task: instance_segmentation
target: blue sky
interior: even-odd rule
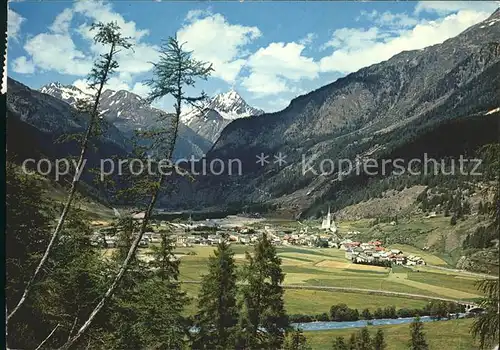
[[[87,28],[92,22],[117,20],[125,35],[133,38],[135,50],[118,56],[120,68],[108,84],[110,89],[126,89],[144,96],[149,92],[143,81],[151,76],[151,65],[147,62],[156,60],[162,39],[176,35],[198,59],[213,63],[215,70],[212,78],[196,86],[211,95],[234,88],[251,104],[267,111],[275,111],[286,107],[292,98],[318,88],[362,67],[383,61],[404,50],[418,49],[444,41],[485,18],[499,6],[499,2],[469,2],[457,1],[435,2],[248,2],[204,2],[115,1],[53,2],[18,1],[9,3],[8,75],[35,89],[55,80],[85,88],[84,79],[101,48],[93,44]],[[171,103],[166,99],[155,104],[170,111]]]

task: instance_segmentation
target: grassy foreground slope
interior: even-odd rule
[[[462,320],[441,321],[424,323],[424,329],[430,350],[475,350],[479,349],[469,332],[473,319],[460,319]],[[409,324],[400,324],[402,325],[379,326],[370,326],[369,331],[373,337],[377,329],[383,329],[387,346],[387,350],[397,350],[406,349],[410,336]],[[342,329],[340,330],[316,331],[303,332],[313,350],[330,350],[335,337],[342,336],[347,339],[350,335],[359,329]]]

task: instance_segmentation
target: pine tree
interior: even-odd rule
[[[149,263],[152,268],[157,270],[157,276],[162,280],[170,280],[177,281],[179,274],[179,268],[180,262],[175,256],[173,250],[174,244],[173,240],[167,232],[160,232],[161,239],[160,246],[154,245],[151,248],[151,253],[153,260]]]
[[[474,337],[479,340],[481,348],[486,349],[499,343],[499,336],[500,302],[499,298],[500,288],[500,284],[499,279],[486,279],[478,282],[477,288],[486,296],[481,300],[480,305],[485,311],[475,319],[471,331]],[[491,215],[491,222],[486,229],[493,237],[498,238],[498,232],[500,232],[500,191],[498,177],[500,170],[500,163],[499,159],[500,153],[500,144],[489,144],[482,148],[481,157],[486,165],[485,170],[485,177],[496,180],[496,190],[494,193],[493,203],[486,202],[484,209],[485,214]]]
[[[7,310],[13,308],[21,297],[25,286],[25,281],[29,279],[38,262],[38,256],[43,253],[49,238],[46,233],[49,229],[51,221],[49,204],[44,200],[42,188],[36,178],[23,174],[13,163],[7,162],[5,174],[6,185],[5,230],[5,301]],[[54,325],[38,322],[41,315],[37,307],[28,303],[17,313],[8,326],[6,337],[7,344],[13,348],[35,348],[37,344],[30,342],[31,338],[37,340],[41,329],[48,329]],[[38,327],[26,327],[26,324],[37,324]]]
[[[44,253],[41,258],[39,263],[26,285],[22,296],[17,304],[7,316],[7,323],[24,303],[30,293],[32,286],[48,260],[48,258],[60,235],[74,199],[80,176],[84,169],[86,155],[91,137],[99,128],[99,115],[98,108],[102,91],[109,78],[118,67],[118,62],[114,59],[117,52],[122,49],[129,49],[131,45],[126,38],[122,37],[120,30],[116,23],[110,23],[104,24],[99,22],[91,26],[91,31],[97,30],[94,41],[103,45],[109,49],[108,53],[101,55],[101,58],[95,64],[88,78],[89,82],[89,87],[96,92],[95,98],[89,109],[89,120],[85,134],[81,141],[80,150],[80,154],[77,163],[74,176],[62,211]]]
[[[121,283],[122,288],[116,293],[110,301],[107,310],[106,315],[109,321],[106,330],[109,335],[106,346],[110,348],[139,348],[144,347],[145,343],[138,322],[140,312],[137,306],[143,291],[139,292],[142,284],[149,279],[145,264],[134,255],[130,262],[130,266]],[[134,234],[137,230],[137,224],[131,216],[118,219],[115,223],[115,235],[117,248],[113,251],[111,262],[112,266],[110,272],[113,273],[119,268],[123,260],[127,256],[128,250],[134,239]]]
[[[166,96],[174,97],[175,104],[175,112],[173,117],[162,115],[159,123],[162,128],[146,132],[147,136],[153,138],[153,145],[152,154],[161,158],[156,161],[171,161],[178,134],[180,117],[184,103],[194,104],[207,98],[204,93],[197,97],[186,96],[185,88],[194,87],[196,80],[201,79],[206,80],[213,69],[206,63],[193,59],[191,52],[185,51],[175,38],[170,38],[166,43],[162,45],[159,62],[153,64],[153,78],[147,83],[151,88],[151,92],[148,98],[149,103]],[[138,179],[136,185],[132,186],[133,192],[146,194],[148,198],[144,201],[147,203],[139,230],[128,252],[113,281],[82,327],[75,336],[70,339],[60,350],[67,350],[88,329],[98,314],[117,289],[137,250],[144,234],[165,181],[167,173],[160,171],[153,181],[148,181],[150,177],[145,177],[144,181]],[[135,200],[142,201],[142,197]]]
[[[428,350],[429,348],[423,330],[423,324],[420,320],[420,317],[416,317],[412,323],[411,322],[410,328],[411,332],[410,333],[411,339],[408,346],[410,350]]]
[[[486,295],[480,303],[481,307],[486,311],[476,318],[475,317],[471,330],[474,337],[479,340],[480,348],[485,349],[490,348],[499,343],[499,330],[500,326],[499,321],[500,314],[499,291],[499,279],[485,279],[478,282],[478,289]]]
[[[302,330],[300,329],[296,329],[286,334],[283,346],[283,350],[308,350],[312,349],[307,345],[306,337],[303,334]]]
[[[187,300],[185,293],[181,289],[178,281],[179,273],[179,261],[174,257],[171,241],[166,232],[161,232],[162,240],[160,245],[151,247],[151,255],[153,259],[149,264],[149,269],[144,262],[136,258],[131,260],[129,268],[122,278],[121,287],[117,290],[108,306],[111,320],[108,327],[109,329],[110,339],[105,345],[110,348],[125,349],[131,348],[180,349],[184,347],[184,339],[187,333],[186,320],[181,316]],[[118,226],[120,242],[114,256],[115,265],[119,267],[123,261],[123,256],[127,254],[133,237],[131,233],[136,225],[130,225],[129,218],[121,219]]]
[[[347,346],[348,350],[357,350],[357,334],[355,333],[351,333]]]
[[[252,256],[247,251],[246,258],[248,262],[243,275],[246,283],[242,288],[242,312],[239,329],[239,346],[262,349],[267,348],[276,349],[282,346],[285,331],[289,325],[288,320],[284,307],[284,291],[281,285],[284,279],[284,275],[281,269],[281,259],[276,255],[276,250],[264,233],[254,248]]]
[[[375,337],[373,341],[373,350],[385,350],[387,345],[386,345],[384,337],[384,333],[383,330],[379,329],[376,333]]]
[[[140,327],[144,345],[143,348],[152,348],[162,350],[184,349],[185,345],[185,340],[189,330],[185,319],[182,314],[185,306],[188,301],[185,292],[181,291],[181,286],[178,280],[179,270],[175,268],[179,264],[173,264],[163,270],[159,268],[153,277],[140,284],[138,291],[138,296],[137,303],[133,306],[137,309],[138,319],[135,325]],[[159,252],[161,256],[169,255],[164,252]]]
[[[345,343],[344,338],[339,336],[334,341],[332,348],[332,350],[348,350],[348,345]]]
[[[57,241],[62,230],[74,199],[78,183],[85,164],[85,158],[90,140],[93,135],[98,128],[99,118],[98,108],[102,90],[113,72],[118,68],[118,64],[114,58],[117,52],[121,49],[127,49],[132,46],[127,40],[121,36],[118,26],[114,23],[103,24],[102,22],[92,25],[91,30],[97,30],[94,40],[109,48],[108,53],[101,55],[101,59],[96,62],[89,76],[89,86],[96,91],[95,98],[89,111],[90,112],[88,126],[80,146],[80,153],[71,185],[61,214],[43,255],[40,261],[28,282],[19,301],[7,317],[7,322],[19,309],[23,305],[31,290],[33,284],[47,262],[50,254]]]
[[[454,215],[453,215],[450,220],[450,225],[454,226],[455,225],[457,224],[457,217]]]
[[[358,331],[358,334],[356,338],[356,349],[359,350],[371,350],[372,348],[371,339],[370,334],[367,327],[365,327]]]
[[[236,283],[236,268],[234,258],[234,254],[224,238],[217,246],[213,256],[209,257],[208,268],[208,274],[203,277],[202,283],[198,299],[198,312],[196,316],[196,326],[199,330],[193,347],[196,349],[225,349],[234,348],[235,341],[234,337],[235,331],[238,321],[238,313],[236,299],[237,288]]]

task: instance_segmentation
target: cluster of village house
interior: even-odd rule
[[[345,250],[345,258],[358,263],[367,263],[388,261],[394,264],[401,265],[406,265],[410,266],[415,265],[425,265],[425,261],[421,257],[412,255],[406,256],[400,249],[387,249],[382,246],[382,242],[378,241],[371,241],[366,243],[358,242],[354,242],[350,240],[347,240],[340,242],[340,248]]]
[[[380,241],[373,241],[365,243],[353,241],[349,239],[340,240],[336,234],[331,232],[308,233],[308,227],[304,227],[297,232],[290,232],[276,231],[273,227],[265,226],[258,231],[248,227],[235,227],[228,229],[222,229],[214,222],[210,220],[193,224],[159,222],[152,225],[155,230],[160,230],[169,227],[174,229],[175,239],[172,244],[178,247],[189,247],[195,245],[201,245],[208,246],[217,244],[223,238],[221,233],[225,231],[229,242],[240,244],[254,244],[263,232],[267,233],[268,237],[275,246],[289,246],[328,247],[341,249],[345,251],[345,258],[357,263],[367,263],[388,261],[399,265],[424,265],[425,261],[421,257],[412,255],[406,256],[399,249],[385,249]],[[92,244],[112,248],[118,245],[117,237],[106,234],[106,228],[92,237]],[[144,247],[161,242],[161,235],[156,232],[145,232],[139,246]],[[215,229],[213,234],[200,235],[197,229],[207,229],[209,233],[211,229]]]

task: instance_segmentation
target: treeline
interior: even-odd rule
[[[499,238],[498,233],[493,227],[480,226],[472,233],[467,235],[465,239],[462,244],[462,249],[470,249],[472,248],[481,249],[493,247],[495,245],[494,240]]]
[[[265,235],[260,238],[242,269],[237,271],[233,252],[225,241],[218,244],[208,263],[208,274],[203,277],[198,297],[198,305],[194,316],[185,316],[185,308],[191,302],[181,287],[179,269],[180,261],[174,257],[172,241],[167,232],[163,232],[160,245],[151,247],[151,261],[146,263],[134,255],[119,287],[95,322],[73,347],[99,349],[243,349],[281,348],[300,349],[293,344],[305,345],[305,340],[300,332],[291,328],[284,306],[282,283],[284,276],[275,248]],[[115,224],[119,245],[108,258],[104,258],[100,250],[90,245],[91,230],[88,224],[89,217],[82,211],[72,210],[68,216],[68,222],[63,231],[62,237],[28,300],[9,322],[8,339],[10,348],[34,349],[43,342],[46,348],[59,349],[69,337],[74,336],[86,321],[89,313],[111,282],[115,272],[127,255],[138,228],[138,222],[129,217],[119,218]],[[23,288],[49,239],[47,233],[57,212],[47,198],[37,179],[20,173],[15,166],[7,166],[7,197],[8,203],[6,237],[7,252],[6,261],[7,282],[6,291],[7,309],[11,310],[22,294]]]
[[[337,304],[332,306],[328,313],[323,313],[315,315],[293,314],[289,316],[290,322],[297,323],[303,323],[319,321],[336,321],[334,322],[382,319],[390,319],[429,316],[437,320],[445,318],[450,318],[450,314],[457,314],[465,311],[464,307],[456,303],[436,300],[433,300],[426,305],[421,309],[402,308],[398,309],[394,306],[388,306],[384,308],[376,308],[373,312],[366,308],[361,311],[354,308],[350,308],[345,304]]]
[[[180,262],[174,255],[170,237],[164,232],[159,246],[152,247],[152,260],[148,264],[134,256],[118,290],[93,326],[84,334],[73,348],[112,349],[244,349],[308,349],[302,331],[291,328],[291,322],[328,321],[350,321],[431,315],[437,319],[459,311],[456,304],[433,301],[421,310],[403,308],[398,310],[393,306],[372,310],[366,309],[359,311],[344,304],[333,305],[329,311],[317,316],[287,315],[284,307],[281,262],[274,247],[265,235],[261,237],[241,270],[237,270],[230,246],[224,241],[218,244],[208,263],[208,273],[203,278],[194,317],[185,316],[185,308],[191,302],[181,287],[179,270]],[[73,210],[54,255],[29,300],[10,322],[8,337],[10,348],[35,348],[46,339],[45,347],[57,348],[78,331],[95,305],[97,299],[105,290],[117,268],[127,254],[138,224],[130,218],[122,218],[115,223],[120,243],[109,259],[103,259],[101,251],[91,246],[88,238],[91,234],[84,211]],[[26,279],[47,243],[47,228],[52,225],[53,209],[36,179],[19,173],[15,167],[7,167],[7,190],[8,200],[6,242],[8,247],[6,261],[7,282],[6,295],[7,308],[11,308],[18,299]]]
[[[427,168],[427,174],[423,166],[414,166],[413,171],[420,171],[416,176],[408,173],[397,176],[391,174],[393,168],[388,168],[384,174],[380,168],[377,176],[369,176],[365,174],[349,176],[334,184],[323,197],[317,199],[313,205],[301,215],[305,217],[319,215],[320,211],[330,205],[334,211],[373,198],[380,198],[386,190],[393,189],[399,191],[417,185],[425,185],[431,188],[442,186],[451,190],[483,181],[491,181],[498,178],[498,160],[499,146],[497,134],[498,126],[498,114],[487,116],[476,116],[447,121],[440,124],[434,122],[421,128],[404,128],[379,136],[380,140],[362,145],[355,144],[353,140],[349,140],[349,144],[334,149],[345,149],[342,154],[332,154],[332,160],[343,158],[354,159],[355,155],[361,153],[366,149],[378,144],[384,145],[383,153],[376,155],[380,165],[382,159],[422,159],[425,152],[429,158],[436,158],[439,167],[442,159],[445,166],[435,175],[432,163]],[[483,160],[482,165],[475,171],[482,174],[477,176],[460,173],[458,159],[461,154],[467,159],[478,158]],[[474,166],[473,162],[465,162],[464,169],[468,173],[472,172]],[[470,140],[471,130],[481,130],[475,138]],[[464,145],[463,139],[471,141]],[[454,161],[454,170],[452,165]]]
[[[340,336],[335,338],[332,345],[332,350],[385,350],[387,347],[383,330],[379,329],[373,338],[372,337],[368,329],[369,328],[364,327],[356,332],[351,333],[350,337],[346,340],[345,338]]]
[[[384,333],[382,329],[377,330],[373,337],[367,327],[365,327],[355,332],[351,333],[347,340],[341,336],[337,337],[333,340],[332,349],[335,350],[383,350],[387,349],[387,344]],[[419,317],[416,317],[410,325],[410,338],[406,347],[411,350],[428,350],[429,348],[423,328],[423,323],[421,322]]]

